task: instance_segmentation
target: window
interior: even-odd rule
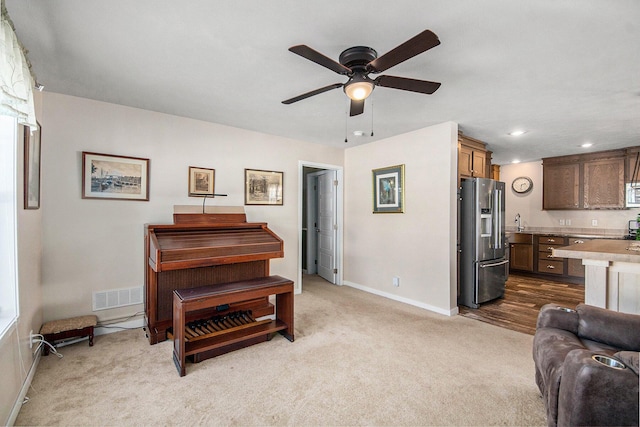
[[[16,140],[17,123],[15,118],[0,115],[0,338],[4,336],[9,327],[16,321],[18,312],[17,307],[16,240],[16,187],[15,183],[16,177]]]

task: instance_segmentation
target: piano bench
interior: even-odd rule
[[[44,340],[53,346],[55,341],[69,338],[89,336],[89,346],[93,346],[94,328],[97,324],[97,316],[93,315],[87,315],[72,318],[50,321],[43,324],[40,330],[40,334],[44,335]],[[49,347],[44,345],[44,356],[49,355]]]

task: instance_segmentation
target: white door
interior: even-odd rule
[[[336,195],[337,175],[336,171],[328,170],[318,175],[318,184],[317,188],[318,200],[318,214],[317,243],[318,247],[317,260],[318,274],[326,280],[334,284],[336,283],[337,270],[336,269],[336,243],[337,229],[336,206]]]

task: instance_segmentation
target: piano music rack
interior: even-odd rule
[[[275,332],[279,332],[292,342],[294,341],[293,317],[293,281],[279,276],[268,276],[249,280],[192,288],[174,290],[173,307],[173,328],[174,340],[173,359],[180,376],[186,375],[185,358],[191,355],[195,362],[253,344],[269,340]],[[187,319],[192,313],[229,304],[257,298],[269,297],[271,295],[276,295],[275,320],[268,319],[257,321],[245,312],[241,311],[199,322],[202,327],[198,328],[196,320],[195,328],[200,331],[198,335],[186,332],[191,330]],[[239,314],[243,319],[230,319]],[[228,328],[222,328],[222,324],[226,324]],[[215,330],[220,322],[219,330]]]

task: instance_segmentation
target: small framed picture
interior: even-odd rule
[[[373,213],[404,213],[404,164],[372,170],[373,172]]]
[[[245,205],[283,205],[283,172],[245,169]]]
[[[38,129],[32,135],[29,126],[24,126],[24,209],[40,209],[40,173],[41,169],[40,165],[41,155],[41,128],[40,123],[37,123]]]
[[[215,179],[215,170],[213,169],[202,168],[190,166],[189,169],[189,188],[188,195],[191,197],[207,197],[205,196],[214,197]]]
[[[87,152],[83,152],[82,179],[82,199],[113,199],[149,201],[149,159]]]

